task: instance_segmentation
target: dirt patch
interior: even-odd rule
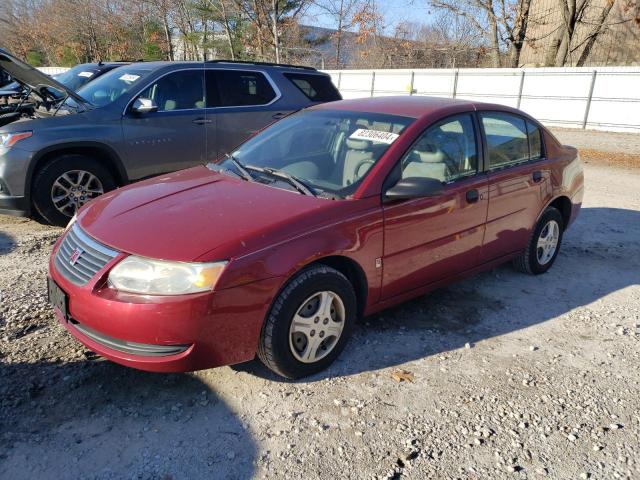
[[[636,154],[631,153],[613,152],[604,151],[585,148],[580,148],[579,153],[581,158],[585,164],[589,164],[612,167],[627,169],[640,169],[640,153]]]

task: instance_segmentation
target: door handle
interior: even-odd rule
[[[197,125],[202,125],[209,124],[213,123],[211,119],[202,118],[198,118],[194,120],[193,119],[193,123]]]
[[[275,113],[272,117],[273,119],[278,120],[283,118],[288,114],[281,112],[277,112],[279,113]]]
[[[466,201],[469,203],[475,203],[479,200],[480,196],[478,191],[477,189],[473,189],[466,192]]]
[[[535,183],[539,183],[543,178],[542,172],[540,171],[534,171],[532,175],[533,180]]]

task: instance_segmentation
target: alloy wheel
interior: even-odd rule
[[[91,173],[83,170],[71,170],[62,174],[54,181],[51,191],[51,200],[56,209],[63,214],[67,216],[72,217],[80,207],[90,200],[104,193],[104,189],[100,179]]]

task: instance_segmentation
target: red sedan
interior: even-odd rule
[[[54,247],[50,262],[49,294],[60,322],[81,342],[99,354],[121,364],[150,371],[188,371],[259,359],[280,375],[294,379],[320,371],[333,362],[345,346],[357,317],[368,315],[468,275],[512,260],[517,268],[532,275],[547,272],[558,254],[563,233],[577,216],[583,197],[583,172],[576,148],[563,146],[535,120],[517,109],[468,101],[414,97],[391,97],[344,101],[320,105],[281,120],[214,163],[158,177],[101,196],[84,207]]]

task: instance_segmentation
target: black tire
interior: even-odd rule
[[[527,247],[513,262],[515,268],[521,272],[536,275],[544,273],[549,270],[555,261],[561,246],[564,228],[564,222],[561,213],[554,207],[548,207],[543,213],[536,225],[533,231]],[[555,221],[559,227],[557,245],[551,258],[544,263],[540,263],[537,246],[539,239],[548,223]]]
[[[88,172],[97,178],[105,192],[112,190],[117,186],[114,178],[109,169],[93,158],[77,154],[67,154],[58,157],[46,163],[35,175],[32,185],[32,202],[35,209],[44,221],[53,225],[64,226],[68,223],[72,215],[64,214],[56,208],[52,199],[52,190],[54,182],[64,173],[79,170]]]
[[[279,375],[291,379],[295,379],[314,374],[327,368],[339,355],[350,337],[357,314],[357,303],[356,296],[353,286],[343,274],[336,270],[324,265],[316,265],[302,271],[290,280],[275,300],[268,314],[262,329],[258,350],[258,357],[264,365]],[[343,328],[340,336],[327,355],[312,363],[305,363],[297,359],[294,355],[289,341],[291,324],[294,316],[302,306],[303,302],[317,292],[329,291],[338,295],[344,306],[345,315]]]

